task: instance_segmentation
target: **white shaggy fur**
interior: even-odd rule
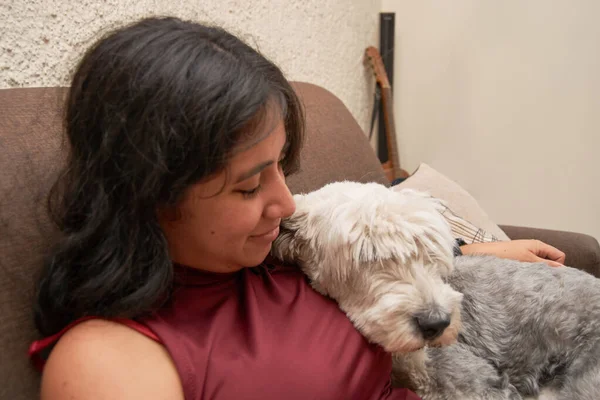
[[[394,383],[413,389],[426,400],[479,399],[498,400],[532,398],[566,400],[600,400],[600,281],[584,272],[567,267],[551,268],[542,263],[530,264],[490,257],[453,257],[454,238],[446,221],[440,213],[442,206],[439,200],[413,190],[392,191],[381,185],[339,181],[308,194],[295,196],[297,211],[281,223],[281,233],[273,245],[272,255],[284,261],[298,263],[316,290],[336,300],[360,332],[368,339],[394,354]],[[440,322],[444,323],[433,335],[428,327]]]
[[[436,346],[454,342],[460,326],[459,306],[462,295],[443,282],[442,276],[449,274],[453,267],[453,238],[447,223],[439,212],[442,206],[438,201],[417,191],[406,190],[399,194],[386,189],[382,185],[345,182],[342,189],[339,184],[331,184],[309,195],[295,195],[297,210],[293,217],[282,224],[282,231],[274,247],[274,255],[285,261],[300,262],[316,290],[335,299],[360,331],[367,337],[380,344],[389,352],[410,352],[424,347],[427,343],[420,335],[414,334],[411,322],[416,314],[423,311],[452,315],[452,324],[444,334],[431,343]],[[402,269],[393,266],[404,265]]]

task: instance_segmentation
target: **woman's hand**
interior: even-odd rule
[[[526,262],[544,262],[553,267],[563,266],[565,259],[565,254],[556,248],[538,240],[512,240],[514,241],[496,242],[468,244],[461,246],[461,250],[464,255],[471,254],[485,254],[497,256],[497,257],[511,259]]]

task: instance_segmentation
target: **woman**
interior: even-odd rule
[[[302,142],[304,117],[297,96],[278,68],[227,31],[170,18],[149,18],[112,32],[96,43],[84,56],[75,73],[67,101],[65,126],[70,148],[69,163],[51,198],[51,211],[64,236],[45,265],[37,292],[36,325],[46,339],[33,344],[30,352],[35,361],[51,349],[43,370],[41,399],[122,399],[136,398],[169,399],[318,399],[418,399],[406,389],[390,389],[391,357],[362,338],[336,304],[312,291],[298,269],[272,264],[267,257],[281,220],[292,213],[295,207],[284,178],[296,167]]]

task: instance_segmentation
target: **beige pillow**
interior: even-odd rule
[[[444,217],[449,221],[456,238],[462,238],[466,243],[497,241],[506,241],[511,239],[494,223],[471,195],[455,182],[438,172],[427,164],[422,163],[414,174],[399,184],[392,187],[393,190],[400,190],[404,188],[410,188],[426,192],[434,197],[444,200],[448,208],[444,213]]]

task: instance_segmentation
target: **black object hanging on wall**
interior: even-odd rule
[[[385,12],[387,13],[380,13],[380,43],[379,50],[392,91],[393,91],[394,48],[395,22],[395,13]],[[385,129],[383,104],[380,101],[378,116],[378,140],[377,153],[382,164],[388,161],[388,154],[386,136],[384,133]]]

